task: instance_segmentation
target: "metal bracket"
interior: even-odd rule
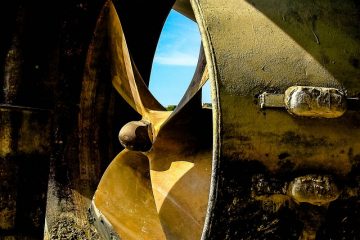
[[[284,94],[269,93],[265,92],[259,96],[260,104],[260,108],[285,108],[290,114],[303,117],[324,118],[337,118],[342,116],[347,110],[349,105],[354,106],[359,105],[359,98],[347,98],[342,90],[332,88],[305,86],[292,86],[287,89]]]

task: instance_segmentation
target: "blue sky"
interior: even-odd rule
[[[165,106],[178,104],[185,92],[191,80],[195,70],[197,62],[200,45],[200,35],[197,24],[173,10],[172,10],[167,19],[163,28],[156,51],[153,63],[149,86],[150,90],[160,103]],[[210,97],[210,90],[208,82],[203,89],[203,102],[211,102]]]

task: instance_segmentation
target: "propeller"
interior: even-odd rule
[[[111,54],[111,72],[113,86],[129,105],[142,116],[141,120],[129,122],[119,132],[119,141],[125,148],[111,163],[103,175],[93,199],[93,207],[105,218],[120,237],[126,239],[189,239],[200,238],[206,214],[210,184],[212,147],[212,115],[211,110],[202,108],[201,101],[201,89],[208,79],[208,75],[203,48],[201,48],[197,67],[191,83],[179,104],[174,111],[166,111],[150,92],[130,55],[122,27],[114,5],[110,1],[106,12],[108,16],[109,46]]]

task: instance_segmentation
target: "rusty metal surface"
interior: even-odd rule
[[[43,234],[43,223],[45,215],[46,197],[46,193],[50,156],[50,131],[51,121],[49,117],[50,112],[46,111],[31,111],[28,109],[9,109],[0,107],[0,161],[1,165],[0,174],[0,238],[16,236],[20,239],[36,239]]]
[[[44,3],[39,1],[26,3],[14,1],[1,5],[1,24],[3,35],[0,41],[1,63],[1,80],[2,90],[0,95],[1,103],[12,106],[1,110],[1,151],[5,151],[0,165],[3,169],[1,191],[1,212],[7,216],[1,218],[0,239],[39,239],[43,237],[45,221],[47,237],[55,239],[90,236],[95,240],[96,234],[94,228],[88,222],[87,211],[99,177],[108,164],[107,159],[112,159],[121,148],[117,141],[117,133],[109,130],[119,128],[122,122],[115,122],[107,116],[118,116],[114,109],[122,104],[111,84],[111,80],[97,80],[106,79],[107,73],[101,64],[91,65],[97,70],[90,80],[83,80],[86,57],[95,26],[103,1],[93,2],[81,1]],[[120,113],[130,116],[135,113],[125,106]],[[37,111],[38,108],[51,110],[49,112]],[[81,87],[86,94],[80,97]],[[44,153],[43,145],[48,147]]]
[[[45,239],[98,239],[104,238],[146,239],[358,239],[360,223],[360,130],[359,100],[360,88],[360,47],[359,36],[360,7],[358,1],[264,0],[169,0],[153,1],[131,0],[96,1],[77,0],[46,3],[13,1],[2,3],[0,26],[4,35],[0,38],[0,119],[0,161],[0,239],[42,239],[45,227]],[[193,80],[177,108],[167,113],[147,89],[154,52],[164,22],[172,6],[178,11],[198,23],[201,32],[203,48]],[[312,86],[294,90],[316,92],[320,89],[327,89],[328,99],[332,104],[339,94],[347,99],[347,111],[342,100],[328,110],[324,104],[314,110],[318,116],[337,116],[336,120],[292,116],[283,109],[259,108],[259,95],[265,93],[282,95],[293,86]],[[127,122],[141,120],[145,123],[146,148],[131,148],[132,141],[122,141],[130,150],[122,150],[116,134]],[[212,90],[212,111],[201,107],[201,88],[209,77]],[[138,144],[136,128],[126,133]],[[304,110],[288,104],[291,100],[283,102],[291,111]],[[283,96],[267,104],[276,106]]]
[[[1,4],[1,26],[2,36],[0,42],[0,83],[1,87],[0,96],[0,167],[1,171],[0,198],[0,239],[38,239],[42,237],[46,206],[46,196],[51,150],[51,108],[55,102],[52,96],[53,92],[45,89],[53,83],[53,79],[47,77],[48,52],[54,44],[53,31],[50,27],[54,20],[48,13],[39,11],[39,4],[35,3],[30,6],[16,1]],[[47,24],[41,22],[43,18],[48,18]],[[44,7],[52,8],[44,3]]]
[[[346,89],[349,96],[357,96],[359,92],[359,70],[349,59],[359,59],[359,47],[357,23],[359,18],[359,8],[355,1],[338,2],[334,1],[315,3],[311,1],[221,1],[193,0],[192,4],[195,10],[196,19],[200,26],[207,59],[210,66],[210,78],[214,80],[213,91],[216,95],[215,114],[215,133],[219,136],[215,138],[212,189],[207,225],[203,237],[207,239],[232,239],[236,238],[265,239],[293,239],[314,237],[317,230],[320,236],[339,236],[341,231],[349,238],[357,236],[356,230],[351,229],[352,224],[357,225],[359,217],[356,211],[343,222],[341,216],[334,216],[335,208],[344,209],[346,200],[340,200],[331,202],[327,218],[312,229],[304,227],[311,218],[305,219],[300,215],[316,213],[315,209],[304,210],[302,205],[289,206],[284,199],[270,197],[265,201],[259,201],[251,198],[252,176],[265,173],[265,179],[274,177],[281,183],[306,174],[330,174],[344,185],[350,182],[357,182],[358,168],[358,157],[360,149],[359,134],[359,112],[346,112],[342,118],[329,120],[309,119],[298,119],[281,110],[259,110],[257,96],[264,92],[283,93],[290,86],[313,86]],[[353,209],[357,208],[356,198],[347,200]],[[337,231],[330,227],[333,223],[338,223]],[[278,206],[275,211],[263,205]],[[354,22],[346,20],[349,15]]]

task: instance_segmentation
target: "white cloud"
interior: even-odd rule
[[[155,64],[163,65],[184,66],[195,66],[197,65],[200,42],[200,34],[197,27],[196,23],[195,23],[178,13],[173,10],[166,22],[160,38],[154,59]]]
[[[174,52],[169,52],[165,54],[160,55],[156,55],[154,61],[155,64],[167,65],[184,66],[196,66],[197,64],[198,59],[193,55],[195,54],[176,52],[178,51],[172,51]]]

